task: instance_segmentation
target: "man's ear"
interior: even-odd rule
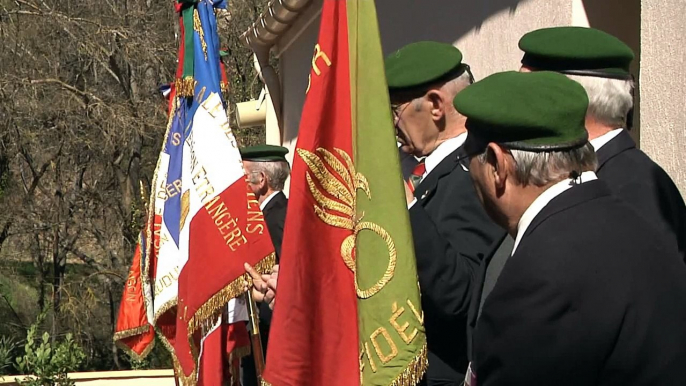
[[[509,173],[509,161],[507,155],[507,151],[497,144],[490,142],[487,147],[488,156],[487,157],[488,163],[491,167],[494,181],[498,190],[503,189]]]
[[[267,179],[267,177],[264,171],[261,170],[258,175],[259,175],[259,184],[258,184],[261,190],[264,189],[266,189],[268,184]]]
[[[433,120],[436,121],[442,120],[445,117],[446,105],[447,102],[445,98],[445,94],[439,90],[433,89],[428,91],[425,95],[425,99],[429,102],[430,106],[430,112]]]

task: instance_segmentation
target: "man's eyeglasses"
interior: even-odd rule
[[[392,117],[394,121],[395,122],[400,119],[400,115],[402,114],[404,110],[409,105],[409,101],[404,103],[400,103],[394,104],[393,103],[390,105],[391,109]]]
[[[475,151],[465,154],[460,155],[458,156],[456,162],[461,166],[464,171],[469,171],[469,169],[470,163],[472,158],[481,155],[483,152],[483,150],[479,151]]]

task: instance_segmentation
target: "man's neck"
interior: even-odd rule
[[[520,186],[520,187],[514,196],[514,200],[507,206],[510,211],[507,215],[507,227],[508,233],[511,237],[516,238],[518,230],[519,223],[523,215],[535,200],[545,191],[560,181],[556,181],[541,187],[533,185],[529,185],[524,187]]]
[[[587,117],[585,123],[586,128],[589,136],[589,140],[597,138],[613,130],[618,129],[618,127],[610,126],[600,122],[591,117]]]
[[[457,117],[451,116],[448,122],[447,121],[445,129],[439,132],[435,145],[432,152],[436,150],[440,145],[446,141],[457,137],[462,134],[466,132],[465,123],[465,119],[460,119]]]
[[[276,192],[270,188],[268,188],[266,192],[258,197],[257,198],[259,204],[262,205],[263,202],[274,193]]]

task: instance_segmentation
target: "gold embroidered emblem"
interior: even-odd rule
[[[396,265],[397,255],[395,245],[391,236],[384,228],[373,222],[363,221],[364,213],[356,216],[356,202],[357,190],[362,190],[370,201],[372,197],[368,182],[365,176],[357,172],[350,156],[343,150],[334,148],[338,156],[323,148],[318,148],[315,153],[302,149],[297,149],[297,152],[309,168],[306,178],[309,189],[315,199],[314,211],[321,220],[328,225],[348,230],[353,233],[345,238],[341,245],[341,255],[345,264],[355,274],[355,288],[358,297],[362,299],[369,298],[379,292],[393,277]],[[382,277],[372,286],[368,289],[360,289],[357,282],[357,275],[354,255],[354,251],[358,234],[364,230],[372,231],[385,242],[389,255],[388,266]]]

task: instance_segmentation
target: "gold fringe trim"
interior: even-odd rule
[[[163,304],[161,308],[154,314],[154,318],[153,323],[156,325],[159,318],[165,313],[170,310],[174,307],[176,307],[178,303],[178,297],[174,297],[167,302]]]
[[[175,83],[176,95],[178,97],[192,97],[194,94],[194,90],[197,83],[193,77],[187,77],[180,79],[176,79]]]
[[[388,386],[416,386],[421,380],[425,373],[428,366],[427,351],[426,343],[425,342],[420,351],[417,355],[407,366]],[[273,385],[264,379],[261,379],[261,386],[271,386]]]
[[[176,378],[180,381],[182,386],[191,386],[196,385],[197,381],[196,371],[193,371],[189,377],[185,376],[182,369],[177,357],[175,350],[159,328],[155,326],[155,330],[158,338],[159,338],[163,345],[169,352],[172,358],[173,366]]]
[[[113,341],[117,342],[116,341],[128,338],[134,336],[142,334],[148,331],[150,327],[149,325],[145,325],[147,326],[142,326],[131,329],[126,330],[117,332],[113,335]]]
[[[420,351],[417,355],[408,365],[389,385],[390,386],[414,386],[420,382],[425,373],[428,366],[427,351],[427,346],[425,342]]]
[[[141,361],[146,358],[155,346],[155,341],[153,340],[140,355],[132,350],[121,341],[115,341],[115,345],[124,351],[130,357],[137,361]]]
[[[243,293],[243,282],[247,281],[248,275],[244,274],[229,284],[214,295],[197,310],[193,316],[188,322],[188,334],[191,335],[204,325],[206,321],[216,320],[217,313],[221,312],[221,308],[225,305],[232,299]],[[261,274],[267,274],[275,264],[276,260],[275,253],[271,253],[255,265],[254,269]]]
[[[148,206],[146,229],[146,244],[145,248],[146,256],[145,263],[142,269],[143,274],[142,277],[146,310],[150,307],[153,307],[153,299],[148,299],[146,295],[145,286],[149,287],[151,294],[153,290],[150,281],[150,262],[152,255],[152,248],[154,248],[153,240],[155,211],[154,212],[157,187],[157,182],[159,174],[160,162],[159,155],[153,176]],[[176,111],[178,107],[178,99],[174,97],[171,110],[169,113],[166,130],[164,136],[160,153],[164,152],[165,148]]]
[[[192,355],[195,363],[193,372],[189,376],[185,376],[177,360],[174,365],[177,376],[182,385],[196,385],[197,381],[198,349],[195,346],[193,335],[198,329],[209,326],[211,322],[213,324],[216,319],[222,312],[222,308],[232,299],[243,293],[243,282],[250,276],[246,273],[232,282],[213,296],[195,312],[194,316],[188,321],[187,336]],[[276,259],[275,253],[273,252],[254,265],[254,269],[261,274],[265,274],[270,271],[275,263]],[[174,353],[171,357],[175,358]]]
[[[192,354],[196,363],[195,368],[191,374],[187,376],[184,373],[178,360],[174,349],[161,331],[156,327],[157,334],[165,347],[171,354],[176,377],[183,386],[193,386],[197,384],[197,366],[198,354],[193,339],[193,335],[199,328],[203,327],[203,323],[211,320],[217,316],[223,306],[231,299],[242,293],[243,287],[243,281],[249,275],[245,274],[234,281],[216,294],[198,310],[188,324],[188,338]],[[255,270],[261,274],[265,274],[269,272],[275,263],[276,258],[275,253],[271,253],[254,266]],[[166,303],[165,306],[156,313],[155,324],[158,316],[165,312],[170,308],[177,305],[177,299],[175,298]],[[226,297],[234,292],[236,295],[230,297]],[[222,303],[220,299],[225,299]]]
[[[172,356],[175,376],[179,381],[181,386],[193,386],[197,385],[198,377],[197,371],[195,368],[190,375],[186,376],[180,363],[175,356]]]
[[[165,348],[169,351],[172,356],[173,360],[178,362],[176,358],[175,351],[175,350],[171,344],[163,333],[159,327],[155,326],[155,332]]]
[[[193,27],[195,31],[198,35],[204,55],[205,62],[208,60],[207,48],[207,44],[205,40],[204,33],[203,28],[202,30],[202,25],[197,8],[193,12]]]
[[[255,265],[253,267],[258,273],[263,274],[270,274],[272,269],[276,263],[276,256],[275,252],[273,252],[267,256]],[[249,276],[247,273],[243,276]]]

